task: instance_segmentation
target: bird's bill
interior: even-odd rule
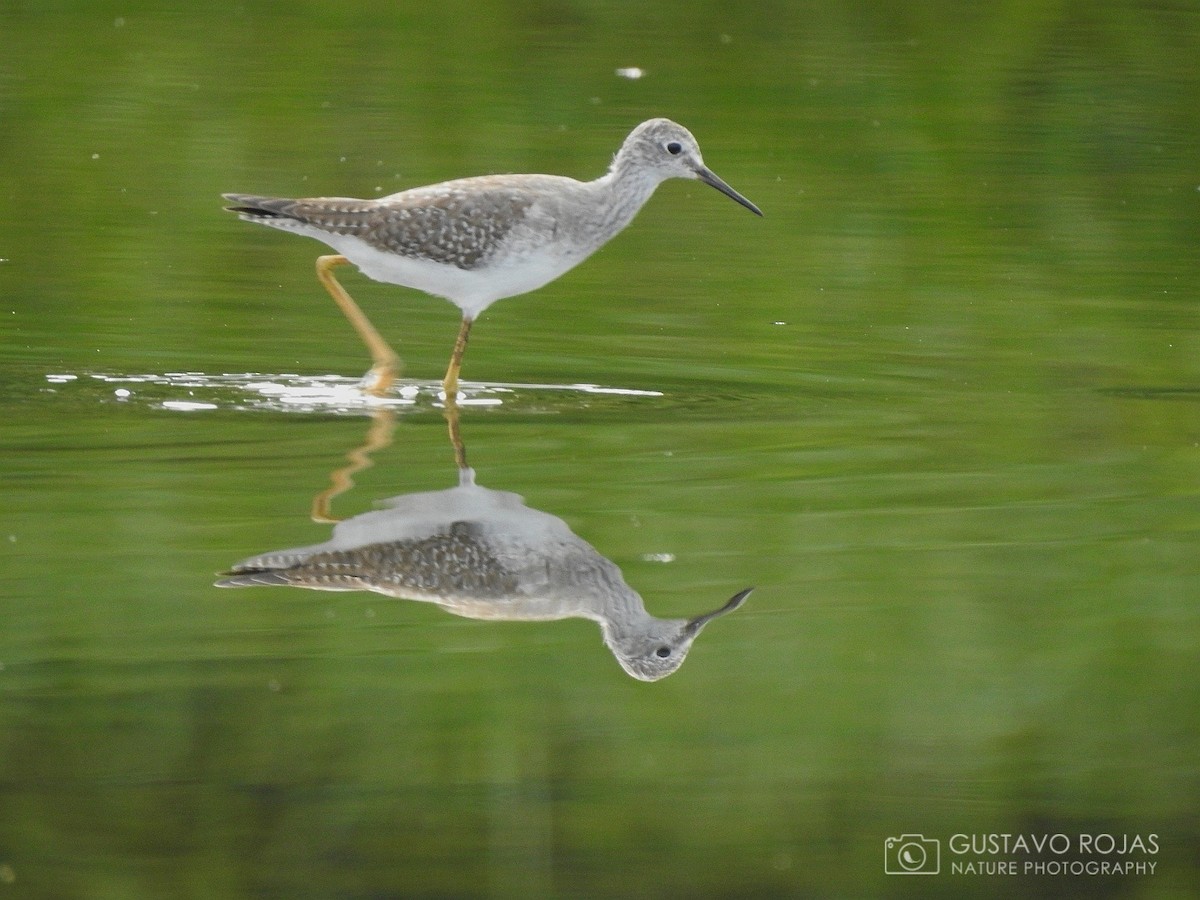
[[[752,202],[735,190],[722,179],[706,167],[700,167],[696,173],[699,179],[737,202],[757,215],[762,216],[762,211]]]
[[[755,588],[750,587],[737,593],[721,607],[713,611],[697,617],[689,621],[686,627],[687,631],[695,635],[711,620],[733,611],[740,607]]]

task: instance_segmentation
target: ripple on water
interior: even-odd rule
[[[45,375],[46,390],[70,394],[80,401],[128,403],[177,412],[217,410],[352,414],[381,409],[426,409],[444,406],[444,394],[439,383],[399,380],[381,398],[361,392],[359,380],[335,375],[309,376],[294,374],[168,372],[159,374],[53,373]],[[534,384],[464,383],[457,402],[463,407],[505,407],[528,411],[576,410],[584,403],[624,404],[661,400],[665,395],[660,391],[586,384]]]
[[[361,415],[382,409],[416,413],[441,410],[445,406],[440,381],[397,380],[384,397],[363,394],[358,379],[334,375],[239,373],[211,374],[196,372],[130,373],[81,372],[43,374],[40,392],[57,394],[59,399],[85,405],[115,403],[179,413],[228,412],[260,412],[341,415]],[[457,404],[463,408],[493,408],[513,415],[615,417],[627,422],[646,416],[658,420],[667,415],[696,419],[774,420],[780,416],[795,416],[797,405],[805,407],[805,420],[811,425],[814,416],[850,397],[865,398],[889,387],[814,375],[799,389],[755,382],[681,381],[648,388],[577,383],[565,384],[461,383]],[[890,405],[888,415],[897,414]]]

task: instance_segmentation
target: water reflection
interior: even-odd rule
[[[624,580],[618,567],[570,530],[562,518],[528,507],[519,495],[478,486],[461,438],[457,405],[449,403],[446,413],[458,471],[458,485],[449,489],[400,495],[380,502],[381,508],[336,523],[330,541],[310,546],[264,553],[239,562],[216,585],[222,587],[289,586],[331,591],[367,590],[398,598],[435,603],[449,612],[472,619],[530,621],[587,618],[598,622],[605,643],[627,674],[646,682],[663,678],[679,669],[696,637],[710,621],[741,606],[751,589],[742,590],[717,609],[688,619],[660,619],[647,612],[642,599]],[[370,453],[390,444],[395,413],[380,409],[362,447],[348,455],[350,463],[332,474],[331,487],[314,498],[313,517],[319,521],[334,521],[328,509],[332,499],[352,486],[352,475],[369,463]]]

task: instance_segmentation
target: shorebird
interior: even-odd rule
[[[519,495],[477,486],[472,468],[461,468],[459,485],[445,490],[408,494],[381,502],[384,507],[336,523],[331,539],[321,544],[266,553],[237,563],[216,585],[220,587],[290,586],[329,591],[371,591],[397,598],[431,602],[456,615],[483,620],[538,621],[580,617],[598,622],[605,643],[628,675],[643,681],[656,681],[678,670],[700,630],[710,621],[739,607],[752,590],[739,591],[718,609],[689,619],[660,619],[647,612],[641,597],[625,582],[618,567],[571,531],[563,519],[527,506]]]
[[[395,598],[431,602],[456,615],[481,620],[538,621],[580,617],[598,622],[604,642],[626,673],[640,680],[655,681],[677,671],[705,624],[740,607],[752,590],[741,590],[715,610],[690,618],[661,619],[647,612],[641,596],[626,583],[618,566],[577,535],[560,517],[527,506],[520,495],[478,486],[461,437],[458,404],[449,398],[444,408],[459,481],[449,489],[405,494],[375,504],[380,508],[339,521],[330,518],[327,501],[342,490],[322,492],[314,502],[315,521],[336,522],[330,539],[319,544],[261,554],[239,562],[216,583],[219,587],[290,586],[329,591],[371,591]],[[388,445],[396,421],[393,411],[377,408],[366,445],[348,456],[360,469],[369,452]],[[340,468],[331,476],[333,483],[348,487],[348,472]]]
[[[563,176],[536,174],[491,175],[459,179],[411,189],[377,199],[329,198],[288,199],[236,193],[224,194],[228,209],[248,221],[315,238],[338,252],[317,258],[317,276],[367,345],[373,364],[363,381],[364,391],[383,395],[396,376],[399,358],[334,276],[334,267],[352,263],[373,280],[414,288],[450,300],[461,310],[462,320],[443,382],[446,398],[457,395],[459,374],[472,323],[492,302],[533,291],[571,270],[625,228],[662,182],[672,178],[700,179],[761,217],[761,210],[706,167],[697,142],[688,129],[663,117],[640,123],[623,142],[606,174],[587,183]]]

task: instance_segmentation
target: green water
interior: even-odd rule
[[[549,3],[9,4],[0,10],[0,484],[0,897],[1190,897],[1200,893],[1200,611],[1200,144],[1200,8],[1191,3]],[[625,235],[559,282],[485,312],[473,333],[461,430],[480,483],[559,517],[620,569],[658,616],[693,616],[756,584],[745,607],[709,626],[678,673],[654,685],[626,678],[589,622],[487,623],[368,593],[215,589],[214,575],[250,554],[328,539],[308,508],[373,425],[351,388],[368,359],[312,275],[319,244],[242,223],[220,209],[221,191],[369,196],[472,173],[536,170],[594,178],[633,124],[659,114],[691,127],[715,171],[765,210],[760,220],[702,184],[666,183]],[[454,485],[455,461],[435,392],[458,322],[452,306],[347,273],[344,282],[405,359],[405,380],[390,400],[396,428],[332,509],[351,517],[383,498]],[[992,875],[951,871],[953,862],[1153,863],[1153,872]],[[941,841],[938,876],[886,875],[885,839],[910,833]],[[1069,852],[954,852],[955,835],[1066,835]],[[1084,836],[1153,839],[1154,849],[1085,853]]]

